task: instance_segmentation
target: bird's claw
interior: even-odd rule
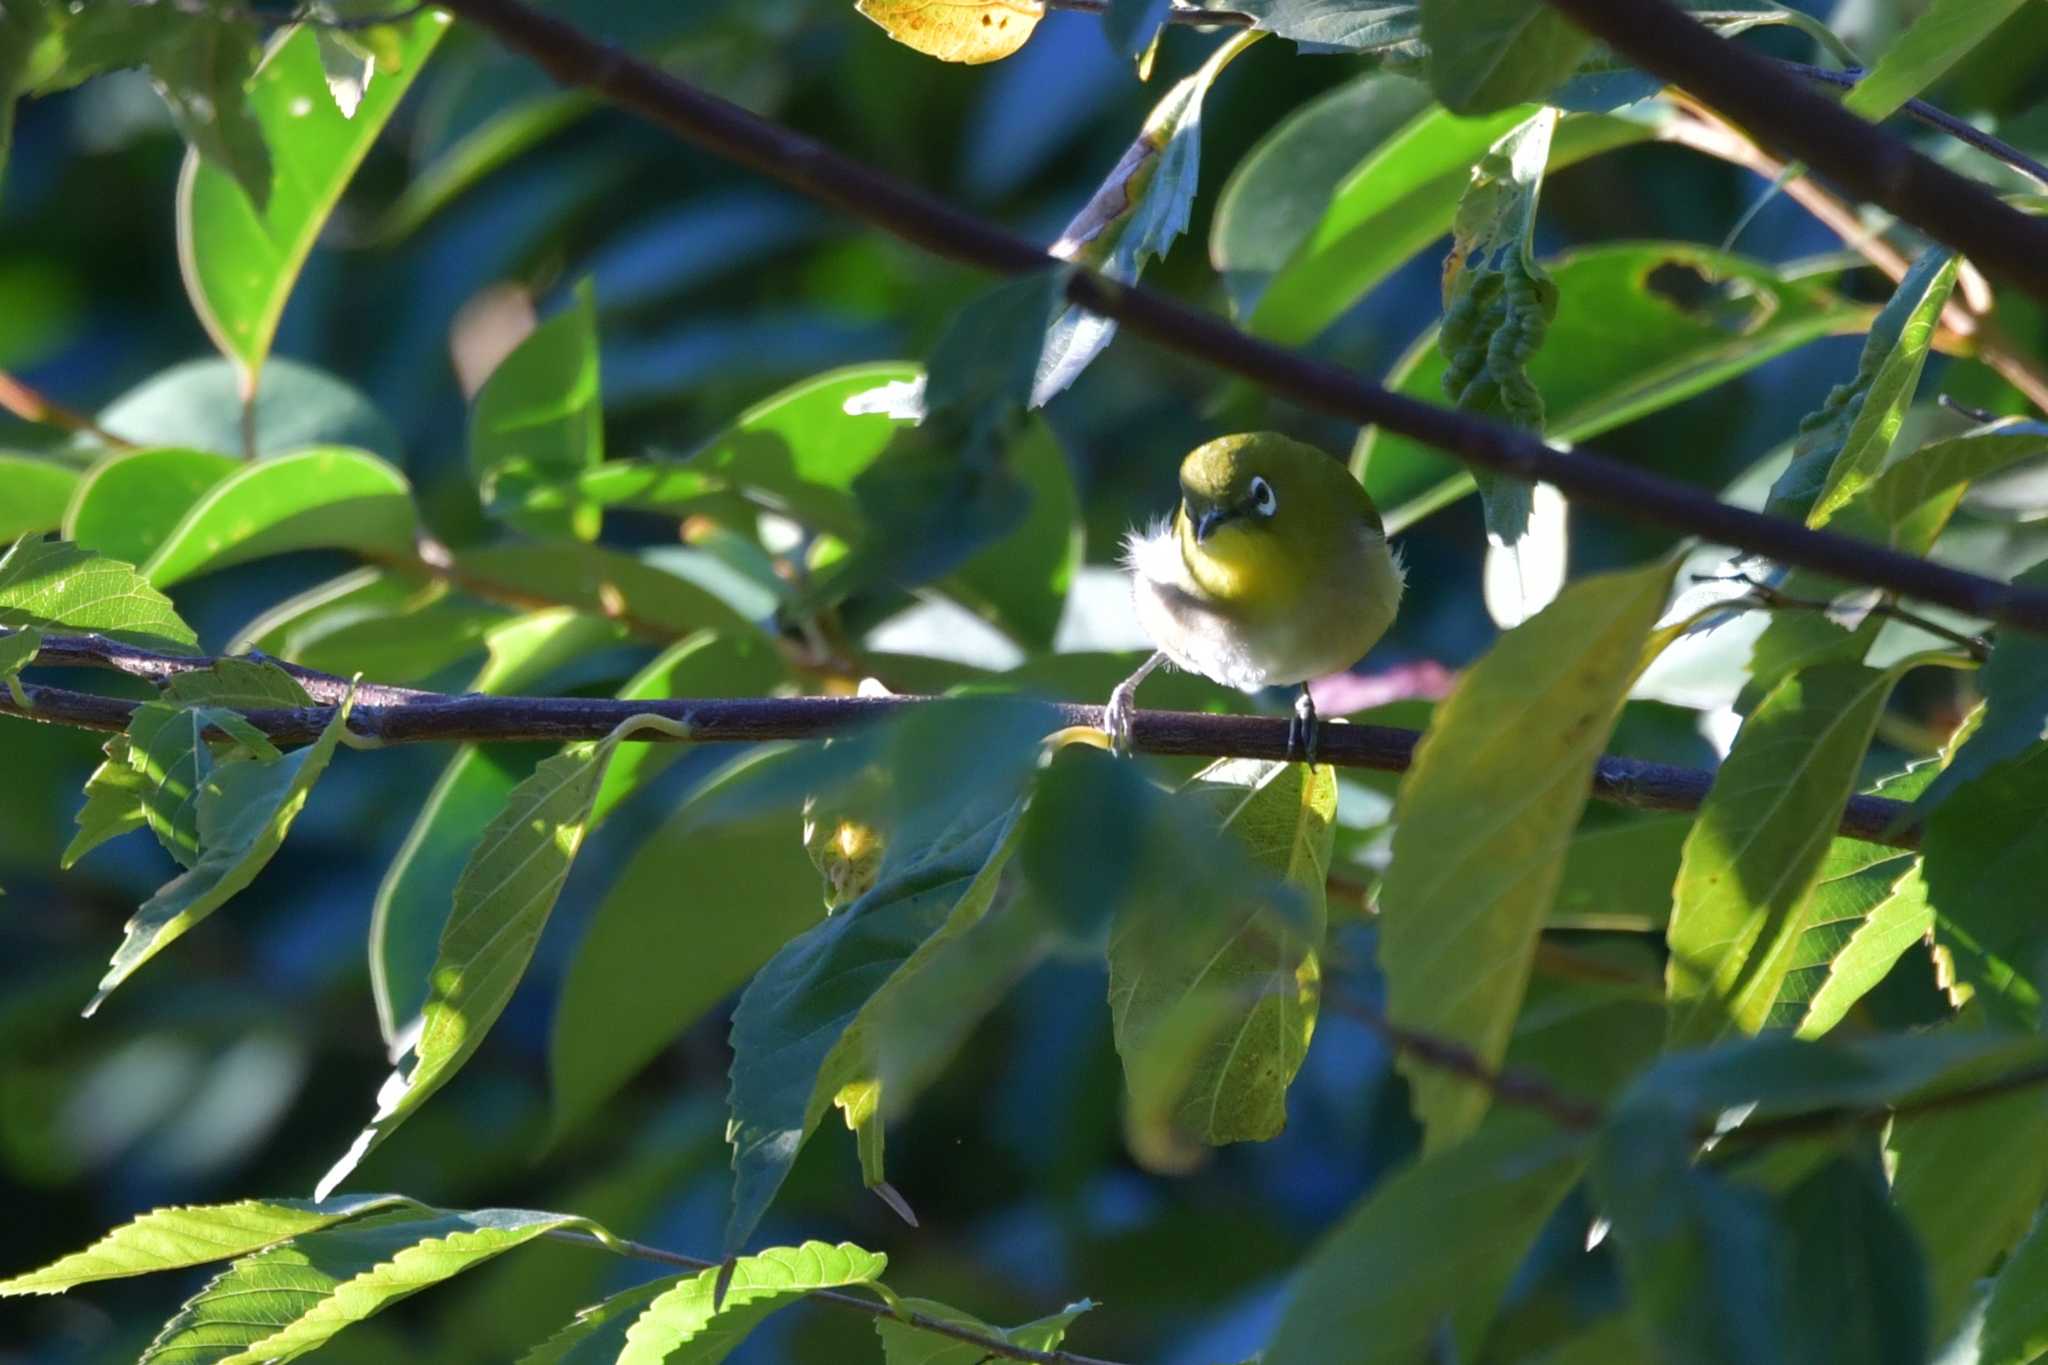
[[[1313,766],[1316,760],[1319,736],[1319,722],[1313,700],[1305,687],[1296,700],[1287,733],[1287,761],[1301,761]]]
[[[1109,739],[1111,752],[1119,757],[1128,757],[1132,752],[1132,735],[1135,712],[1135,684],[1128,681],[1114,688],[1104,711],[1104,730]]]

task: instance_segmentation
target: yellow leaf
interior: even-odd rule
[[[1012,55],[1028,40],[1044,10],[1037,0],[857,0],[856,10],[884,28],[892,38],[916,50],[947,61],[975,64],[995,61]]]

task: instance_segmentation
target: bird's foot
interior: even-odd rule
[[[1136,707],[1135,703],[1136,679],[1131,679],[1117,686],[1112,692],[1104,711],[1104,730],[1110,741],[1111,752],[1119,757],[1128,757],[1132,752],[1132,731]]]
[[[1302,761],[1313,766],[1317,756],[1320,724],[1312,697],[1304,684],[1296,700],[1287,733],[1287,749],[1288,761]]]

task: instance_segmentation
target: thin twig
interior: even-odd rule
[[[1117,1365],[1117,1362],[1064,1350],[1043,1351],[1021,1346],[961,1325],[912,1311],[896,1312],[883,1303],[841,1291],[820,1289],[805,1291],[805,1298],[879,1319],[885,1319],[978,1347],[992,1357],[1033,1363],[1037,1365]],[[693,1257],[625,1238],[602,1239],[592,1234],[568,1229],[556,1229],[544,1234],[551,1239],[614,1252],[672,1267],[700,1272],[718,1269],[722,1263]]]
[[[1919,99],[1912,99],[1902,106],[1901,112],[1985,153],[2048,189],[2048,168],[2024,152],[1962,119]],[[1859,69],[1836,70],[1799,62],[1778,60],[1776,66],[1804,79],[1841,88],[1854,88],[1867,73]]]
[[[567,86],[587,89],[683,138],[944,256],[1009,275],[1060,267],[1066,299],[1171,349],[1201,358],[1318,410],[1388,429],[1455,455],[1470,464],[1624,511],[1638,522],[1664,526],[1842,579],[1867,584],[2048,635],[2048,591],[2008,584],[1719,502],[1707,493],[1582,449],[1566,453],[1511,427],[1400,395],[1361,380],[1348,369],[1254,339],[1220,319],[1146,288],[1127,285],[1056,260],[1030,241],[704,91],[519,0],[449,0],[441,6],[483,27]],[[2023,224],[2022,230],[1967,231],[1961,244],[2048,297],[2048,249],[2037,259],[2025,255],[2047,231],[1980,190],[1990,216]],[[1926,159],[1898,146],[1887,164],[1913,171]],[[1793,85],[1832,113],[1847,118],[1831,102]],[[1928,161],[1926,174],[1961,180]],[[1947,225],[1953,215],[1946,211],[1929,225]],[[1858,122],[1871,139],[1886,136]],[[1823,169],[1833,157],[1808,158]]]
[[[1743,585],[1752,604],[1765,610],[1794,610],[1827,613],[1833,609],[1833,603],[1823,599],[1802,598],[1784,593],[1774,586],[1742,570],[1726,573],[1693,575],[1694,582],[1731,582]],[[1985,638],[1960,632],[1920,614],[1886,601],[1878,601],[1867,606],[1867,614],[1898,621],[1959,646],[1980,664],[1988,661],[1992,645]],[[1743,599],[1737,598],[1727,605],[1739,606]]]
[[[742,743],[825,738],[935,700],[922,697],[701,698],[660,701],[446,694],[358,682],[348,728],[354,736],[380,745],[441,742],[569,742],[602,738],[632,715],[650,713],[688,724],[686,737],[648,731],[632,738],[647,742]],[[1164,756],[1238,757],[1282,761],[1292,758],[1288,721],[1278,718],[1150,710],[1137,712],[1132,738],[1137,751]],[[1604,801],[1645,811],[1696,810],[1713,784],[1714,772],[1606,754],[1595,765],[1590,794]],[[214,657],[159,654],[95,636],[52,636],[44,640],[34,666],[100,667],[155,681],[212,666]],[[55,687],[26,684],[27,709],[0,692],[0,714],[98,731],[124,731],[138,703]],[[1336,766],[1398,772],[1408,769],[1421,734],[1413,729],[1332,723],[1319,734],[1318,759]],[[308,743],[321,734],[351,682],[309,668],[285,666],[322,706],[252,711],[248,722],[280,744]],[[1907,849],[1918,847],[1919,833],[1908,804],[1861,795],[1848,802],[1838,827],[1841,835]],[[1063,703],[1050,706],[1056,725],[1102,728],[1102,706]]]
[[[1325,996],[1326,1002],[1338,1011],[1361,1022],[1397,1052],[1410,1057],[1433,1070],[1460,1077],[1485,1090],[1501,1103],[1542,1113],[1562,1128],[1582,1132],[1598,1129],[1604,1117],[1599,1105],[1563,1093],[1543,1078],[1526,1072],[1490,1066],[1462,1043],[1399,1026],[1380,1011],[1343,992],[1334,991]]]
[[[0,370],[0,408],[26,422],[93,437],[113,449],[135,449],[134,443],[102,428],[90,417],[50,399],[11,374]]]
[[[2012,283],[2042,302],[2048,302],[2048,224],[2011,208],[1987,187],[1924,156],[1740,44],[1721,41],[1668,0],[1544,0],[1637,67],[1689,92],[1746,130],[1761,145],[1786,160],[1801,161],[1857,197],[1880,206],[1970,258],[1992,278]]]

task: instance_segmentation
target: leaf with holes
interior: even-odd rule
[[[1028,41],[1043,12],[1038,0],[856,0],[856,10],[883,28],[891,38],[915,50],[946,61],[973,64],[993,62],[1012,55]]]

